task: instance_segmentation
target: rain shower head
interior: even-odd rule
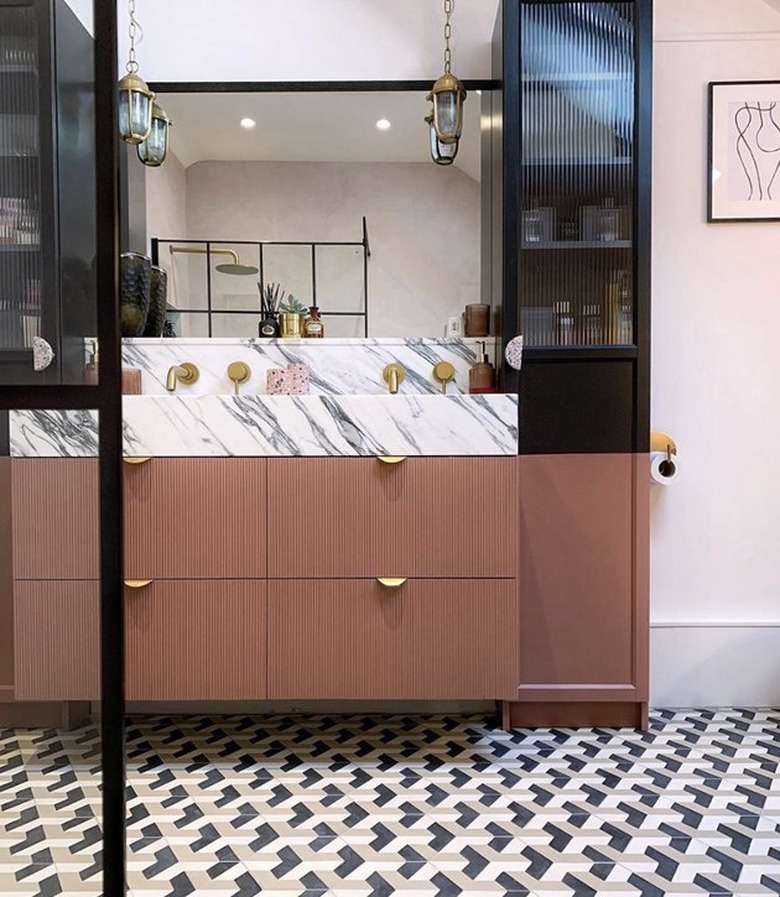
[[[241,263],[225,263],[216,266],[216,271],[230,275],[254,275],[259,273],[259,269],[253,266],[240,264]]]
[[[259,273],[259,269],[254,266],[241,264],[237,253],[233,250],[225,248],[206,248],[170,246],[170,250],[171,254],[175,253],[210,254],[228,254],[233,260],[216,266],[216,271],[228,275],[255,275]]]

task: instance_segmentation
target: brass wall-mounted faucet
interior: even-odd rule
[[[177,381],[185,385],[191,385],[197,382],[199,378],[199,370],[195,364],[188,362],[181,363],[183,364],[171,366],[168,371],[166,381],[166,390],[170,392],[175,392]]]
[[[384,380],[388,385],[390,394],[397,394],[400,385],[404,380],[406,375],[403,366],[397,363],[391,363],[385,367],[382,375]]]
[[[248,381],[251,376],[251,369],[244,361],[235,361],[230,363],[227,369],[228,378],[234,383],[234,395],[239,395],[239,385]]]

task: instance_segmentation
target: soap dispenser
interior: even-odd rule
[[[469,369],[469,393],[473,394],[480,393],[489,393],[496,392],[495,381],[495,371],[486,352],[484,341],[480,341],[481,349],[480,360]]]

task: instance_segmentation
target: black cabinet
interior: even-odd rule
[[[96,238],[93,40],[64,0],[0,0],[0,384],[78,384],[84,381],[84,339],[96,334],[96,297],[94,261]],[[32,346],[36,338],[44,339],[54,353],[50,364],[42,370],[34,371]]]
[[[623,0],[619,2],[566,2],[562,0],[501,0],[494,40],[494,77],[501,80],[503,88],[483,98],[491,176],[482,180],[486,204],[503,211],[494,217],[484,247],[484,269],[492,273],[482,281],[494,298],[500,296],[503,344],[520,333],[524,338],[524,371],[502,370],[505,389],[520,392],[521,453],[632,452],[647,450],[649,435],[650,178],[652,9],[650,0]]]

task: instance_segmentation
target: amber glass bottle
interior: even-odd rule
[[[320,317],[319,309],[316,305],[309,308],[309,314],[304,321],[303,334],[304,338],[322,338],[325,334],[324,325]]]

